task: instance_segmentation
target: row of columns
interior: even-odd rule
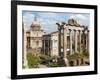
[[[63,34],[63,56],[65,58],[67,53],[67,36],[68,36],[68,33],[67,32],[69,30],[69,37],[70,37],[70,54],[73,54],[73,37],[74,37],[75,40],[75,43],[74,44],[75,44],[75,50],[74,50],[74,53],[78,53],[79,52],[79,53],[82,53],[82,42],[81,41],[82,41],[82,34],[84,33],[86,37],[85,40],[86,40],[85,47],[86,47],[86,49],[89,52],[89,31],[88,30],[84,31],[84,30],[72,30],[72,29],[66,29],[66,28],[64,28],[59,32],[59,51],[60,51],[60,53],[62,52],[60,50],[61,50],[61,34]],[[75,36],[73,36],[73,31],[75,32]],[[78,51],[78,46],[79,46],[79,51]],[[78,39],[78,36],[79,36],[79,39]],[[78,43],[80,44],[78,45]],[[62,30],[64,30],[62,31]],[[64,32],[62,33],[62,32]],[[80,41],[78,42],[78,41]]]
[[[51,49],[51,40],[50,39],[46,40],[44,38],[43,43],[43,53],[46,54],[50,55]],[[46,45],[47,45],[47,46],[46,47]]]

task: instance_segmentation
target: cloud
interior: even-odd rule
[[[53,13],[45,12],[40,13],[42,12],[38,13],[36,14],[38,14],[40,18],[53,18],[57,17],[57,13]]]
[[[25,28],[29,29],[31,24],[32,24],[33,18],[34,20],[35,15],[27,12],[23,14],[23,21],[25,25]]]
[[[77,19],[77,21],[79,24],[89,26],[89,20],[90,22],[89,14],[84,14],[80,13],[82,14],[70,14],[69,19],[74,18],[76,21]]]
[[[86,20],[87,18],[85,15],[81,14],[73,14],[68,18],[72,19],[71,18],[77,19]]]
[[[43,29],[48,33],[52,32],[53,31],[57,30],[57,27],[54,25],[56,25],[56,21],[54,20],[45,19],[41,19],[41,21],[39,21],[41,25],[42,29]]]
[[[87,18],[86,16],[81,14],[77,14],[76,17],[77,18],[84,20],[88,19]]]
[[[31,21],[29,20],[34,19],[35,15],[30,13],[27,13],[23,15],[23,19],[26,23],[26,21]]]
[[[28,12],[29,11],[25,12],[24,12],[23,16],[23,20],[26,25],[27,28],[30,28],[30,24],[31,25],[34,18],[35,17],[37,17],[38,22],[40,23],[41,27],[45,32],[49,33],[53,31],[57,31],[57,27],[56,23],[59,22],[64,22],[62,21],[66,22],[69,20],[67,19],[73,18],[77,20],[79,24],[80,23],[82,25],[89,25],[89,15],[87,14],[83,14],[69,13],[65,13],[51,12],[42,12],[34,11]]]
[[[74,18],[73,19],[77,16],[72,15],[68,18],[70,19]]]

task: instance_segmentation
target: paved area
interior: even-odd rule
[[[38,67],[41,68],[47,68],[47,66],[45,65],[39,64]]]

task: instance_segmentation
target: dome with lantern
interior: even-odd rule
[[[32,20],[31,29],[34,30],[40,30],[41,27],[39,22],[38,22],[36,17],[35,16],[33,22]]]

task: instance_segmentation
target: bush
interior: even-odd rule
[[[79,53],[74,53],[76,54],[68,55],[67,57],[69,61],[78,59],[79,58],[83,58],[84,57],[83,54]]]
[[[88,52],[84,52],[83,55],[85,58],[89,58],[89,53]]]
[[[69,61],[74,60],[86,58],[89,58],[89,53],[85,51],[86,52],[72,54],[73,55],[67,55],[67,57]]]
[[[28,53],[27,56],[28,64],[29,68],[37,67],[39,62],[39,58],[38,57],[33,55],[32,53]]]
[[[49,67],[58,67],[60,66],[56,63],[52,63],[47,66]]]
[[[48,64],[50,62],[51,58],[50,56],[46,55],[45,56],[44,54],[39,56],[40,58],[40,63],[43,64]]]

